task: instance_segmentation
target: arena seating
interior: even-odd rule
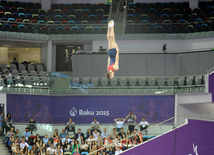
[[[43,66],[39,64],[35,67],[32,65],[30,63],[26,69],[26,66],[22,64],[19,64],[19,68],[17,69],[16,65],[12,64],[10,64],[10,67],[7,67],[7,65],[3,63],[1,65],[1,75],[3,75],[6,71],[10,71],[13,77],[12,76],[13,80],[15,86],[21,86],[32,87],[37,88],[35,87],[42,88],[49,88],[50,83],[50,79],[48,76],[47,72],[45,71],[44,70]]]
[[[107,21],[109,17],[111,3],[105,3],[93,4],[89,3],[83,4],[85,3],[61,4],[52,4],[50,9],[46,12],[45,10],[41,9],[41,3],[21,2],[13,2],[1,1],[0,6],[0,18],[2,22],[0,24],[0,30],[4,31],[23,32],[31,33],[52,34],[64,34],[93,33],[97,34],[102,33],[106,33],[107,29],[106,24],[107,26]]]
[[[127,8],[126,27],[126,33],[187,33],[214,30],[214,1],[201,1],[198,8],[191,9],[188,2],[167,2],[159,3],[161,2],[153,3],[129,3]]]

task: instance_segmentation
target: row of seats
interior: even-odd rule
[[[214,25],[213,23],[209,24],[203,23],[205,24],[184,25],[178,25],[180,26],[174,25],[155,25],[157,26],[151,25],[133,26],[130,25],[126,27],[126,32],[127,34],[136,33],[190,33],[195,32],[210,31],[214,31]]]
[[[51,5],[51,9],[55,10],[56,9],[62,9],[60,10],[65,9],[99,9],[97,8],[102,9],[109,9],[111,5],[111,3],[105,3],[107,4],[103,3],[94,4],[90,3],[75,3],[69,4],[71,3],[64,4],[60,3],[62,4],[53,4]]]
[[[7,70],[13,73],[14,70],[18,71],[16,70],[19,70],[19,72],[17,73],[22,73],[23,69],[24,70],[29,73],[32,71],[37,71],[37,73],[41,73],[39,72],[44,71],[44,67],[42,65],[38,64],[37,64],[35,68],[34,65],[28,64],[27,67],[23,64],[19,64],[18,67],[18,69],[17,68],[17,66],[14,64],[10,64],[10,65],[9,69],[5,63],[2,63],[1,66],[1,72],[3,72],[3,73],[7,71]],[[18,75],[19,74],[14,74],[14,75]]]
[[[58,9],[54,10],[48,10],[47,14],[45,11],[46,10],[38,9],[33,9],[29,10],[26,8],[27,9],[21,8],[17,8],[19,9],[13,8],[13,10],[6,10],[1,7],[3,6],[0,6],[1,17],[8,17],[6,18],[15,17],[13,18],[21,17],[36,18],[33,16],[37,16],[41,15],[48,18],[51,15],[83,15],[96,14],[94,15],[103,14],[109,14],[109,9],[105,10],[101,9],[92,10],[86,9],[72,9],[68,10],[66,9],[62,10],[62,11]]]
[[[200,76],[192,76],[173,78],[164,78],[166,77],[160,78],[118,78],[114,78],[109,80],[105,78],[72,78],[72,84],[76,86],[77,85],[84,87],[87,86],[94,88],[103,87],[138,87],[143,86],[141,87],[150,86],[174,86],[172,87],[179,86],[199,86],[204,85],[204,77],[199,75]]]
[[[144,14],[140,15],[140,14],[135,15],[131,14],[128,14],[127,17],[126,23],[135,23],[139,21],[141,22],[152,23],[159,22],[159,23],[164,21],[168,23],[187,22],[194,22],[210,20],[214,20],[214,11],[212,15],[213,16],[209,17],[210,18],[204,17],[203,13],[199,15],[198,15],[194,13],[190,15],[183,14],[185,15],[178,14],[174,15],[174,14],[167,15],[169,14],[160,14],[157,16],[156,16],[153,14],[148,14],[150,15]]]
[[[145,3],[130,3],[128,4],[128,8],[147,8],[145,9],[152,8],[189,8],[189,2],[163,2],[149,3],[143,2]]]
[[[0,22],[0,32],[1,30],[4,31],[21,32],[32,33],[49,34],[106,34],[107,32],[107,26],[91,26],[87,25],[83,26],[48,26],[41,26],[25,25],[21,24],[21,25],[16,24],[12,24],[4,23],[2,26]],[[101,22],[97,23],[99,25],[100,23]],[[77,24],[76,22],[75,24]]]
[[[36,88],[49,88],[50,86],[50,81],[51,81],[49,77],[41,77],[33,76],[35,77],[25,76],[24,77],[18,76],[13,76],[13,81],[15,86],[21,87],[25,86],[26,87],[33,88],[31,87]]]
[[[193,9],[189,8],[188,3],[185,3],[185,7],[183,7],[183,3],[177,3],[173,2],[165,3],[130,3],[128,6],[126,22],[126,33],[141,33],[139,32],[146,33],[181,33],[198,32],[205,31],[214,30],[213,26],[214,16],[214,2],[208,2],[202,1],[204,2],[199,2],[199,8],[195,8]],[[157,25],[151,25],[155,23]],[[158,24],[163,23],[165,24]]]
[[[30,8],[34,8],[41,9],[41,3],[26,2],[14,1],[16,2],[11,1],[1,0],[0,3],[0,5],[4,7],[4,6],[17,7]]]
[[[40,20],[44,23],[52,21],[65,21],[67,22],[73,20],[77,20],[75,21],[81,20],[79,21],[85,20],[89,21],[96,20],[106,20],[110,17],[109,16],[108,14],[96,14],[98,15],[93,14],[85,15],[87,14],[79,15],[81,14],[77,15],[49,15],[47,18],[45,15],[31,14],[19,13],[7,14],[8,12],[5,13],[0,11],[0,19],[3,21],[21,22],[36,23]]]

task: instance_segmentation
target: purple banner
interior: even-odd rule
[[[125,152],[121,155],[137,155],[142,154],[157,155],[213,155],[214,149],[213,145],[214,143],[214,131],[213,133],[214,126],[214,122],[210,122],[193,120],[189,120],[188,124],[184,126],[174,130],[166,134],[161,136],[135,148]]]
[[[91,123],[96,116],[98,118],[98,122],[103,123],[114,123],[114,118],[125,118],[128,114],[130,110],[137,116],[137,124],[141,121],[142,117],[146,117],[147,121],[151,123],[157,123],[165,120],[174,116],[174,96],[134,96],[47,96],[25,95],[13,95],[7,94],[7,112],[12,113],[14,122],[29,122],[30,117],[34,117],[34,119],[40,123],[53,123],[62,124],[67,122],[70,117],[73,118],[74,122],[79,124],[84,123]]]
[[[212,93],[212,102],[214,102],[214,74],[213,72],[210,76],[209,74],[209,92]]]

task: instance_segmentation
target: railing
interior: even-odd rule
[[[150,94],[169,94],[173,95],[179,93],[204,92],[205,86],[204,75],[175,76],[164,76],[162,77],[158,76],[154,76],[124,77],[116,77],[113,79],[106,79],[106,77],[70,77],[64,74],[57,74],[58,77],[53,77],[50,72],[49,77],[29,76],[13,76],[14,82],[15,84],[9,87],[3,86],[4,84],[3,79],[0,79],[0,92],[12,93],[33,94],[55,94],[60,95],[64,94],[70,95],[74,94],[79,95],[99,95],[101,94],[106,95],[125,94],[123,95],[131,94],[135,95]]]

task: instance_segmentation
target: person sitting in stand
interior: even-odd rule
[[[102,133],[101,134],[102,139],[103,138],[107,138],[107,135],[111,136],[110,135],[109,133],[108,133],[106,128],[104,128]]]
[[[70,139],[68,133],[65,138],[62,139],[62,145],[64,145],[67,140],[69,144],[70,144],[72,140]]]
[[[36,126],[36,122],[35,122],[33,117],[31,117],[29,123],[28,128],[32,135],[33,133],[34,132],[37,130]]]
[[[72,120],[72,118],[70,118],[68,123],[67,124],[65,128],[65,133],[67,130],[67,134],[70,130],[71,131],[75,134],[75,124]]]
[[[143,131],[145,134],[146,136],[148,133],[148,132],[147,128],[151,126],[149,124],[145,119],[145,117],[143,117],[141,122],[140,122],[138,126],[140,127],[140,131]]]
[[[80,139],[81,136],[84,137],[84,133],[81,132],[81,129],[78,129],[78,133],[75,134],[75,138],[78,139]]]
[[[23,136],[27,139],[32,135],[30,133],[28,127],[26,127],[25,130],[25,132],[23,132]]]
[[[91,129],[92,127],[91,132],[93,133],[95,129],[99,132],[100,132],[99,128],[100,126],[99,121],[98,123],[97,118],[94,118],[94,120],[91,124]]]
[[[62,132],[62,134],[61,132],[59,137],[61,140],[66,137],[67,133],[65,133],[65,129],[63,127]]]

